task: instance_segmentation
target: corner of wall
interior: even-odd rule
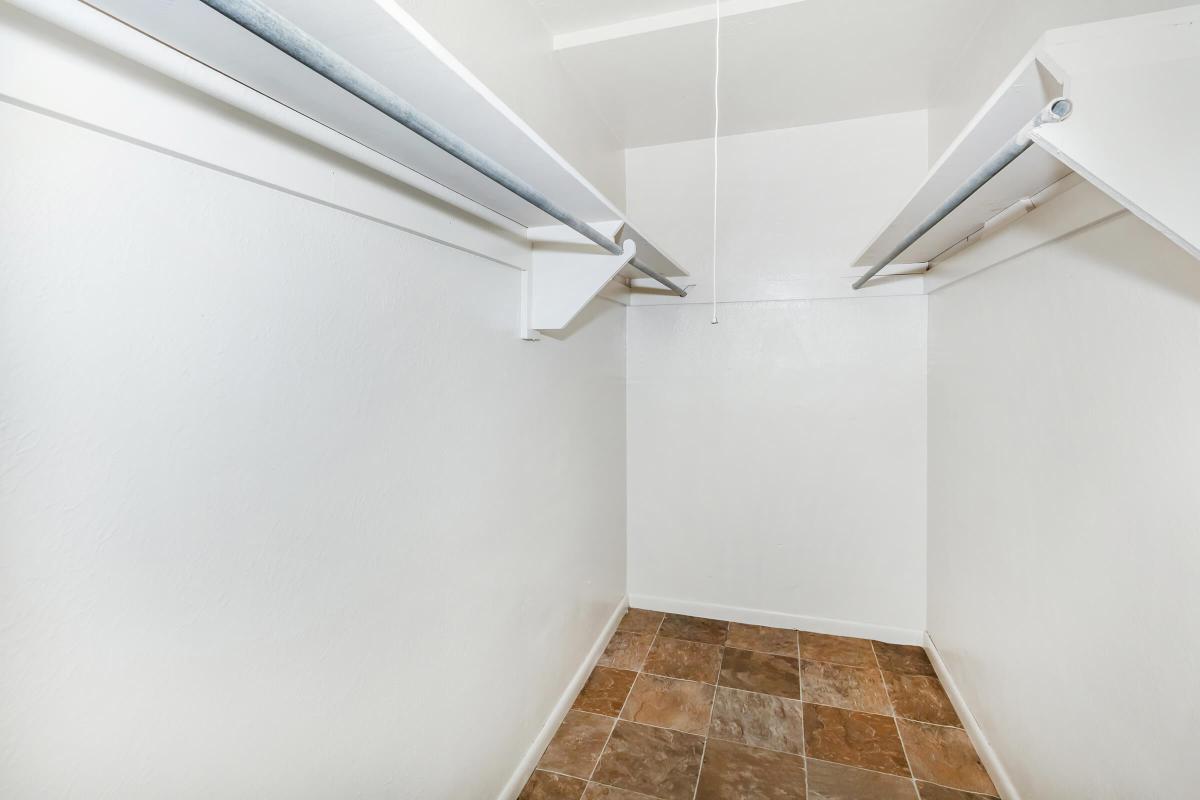
[[[534,770],[541,756],[569,711],[575,699],[603,652],[629,605],[628,597],[623,597],[614,610],[605,626],[554,706],[546,722],[498,796],[498,800],[515,800]]]

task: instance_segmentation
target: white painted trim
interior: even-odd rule
[[[930,634],[926,631],[923,643],[940,681],[959,717],[965,730],[1003,800],[1022,800],[1001,761],[965,700]]]
[[[583,46],[712,21],[718,17],[717,7],[710,2],[675,11],[640,17],[620,22],[555,35],[553,39],[554,50],[560,50]],[[725,0],[719,6],[719,17],[724,18],[795,4],[804,0]]]
[[[630,604],[627,597],[623,597],[616,606],[609,620],[552,710],[545,724],[518,765],[516,769],[498,796],[498,800],[515,800],[520,793],[529,777],[533,772],[544,751],[571,707],[575,698],[602,654],[608,642]]]
[[[920,630],[891,627],[867,623],[808,616],[789,613],[643,595],[631,594],[628,601],[632,607],[750,624],[797,629],[803,631],[874,639],[888,643],[918,645],[924,641],[924,633]]]

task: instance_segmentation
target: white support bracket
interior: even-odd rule
[[[637,248],[630,238],[622,243],[622,253],[615,255],[597,251],[594,245],[539,243],[533,248],[531,269],[523,273],[521,339],[537,340],[539,331],[552,331],[565,329],[582,309],[635,257]]]

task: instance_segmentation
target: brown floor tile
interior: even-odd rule
[[[719,685],[796,699],[800,699],[799,663],[797,658],[736,649],[727,647],[724,652],[719,681]]]
[[[922,782],[917,783],[921,800],[999,800],[994,795],[985,795],[952,789]]]
[[[694,735],[622,721],[618,721],[593,776],[593,781],[653,796],[662,800],[691,800],[697,782],[704,745],[704,738]]]
[[[642,668],[643,671],[672,677],[715,684],[719,675],[722,653],[721,646],[658,636],[655,640]]]
[[[584,793],[583,800],[655,800],[647,795],[627,790],[596,783],[590,783]]]
[[[898,645],[874,641],[872,644],[881,669],[887,671],[903,674],[911,674],[935,676],[936,674],[927,655],[922,647],[913,645]]]
[[[665,615],[664,613],[639,609],[629,608],[618,625],[617,630],[630,632],[655,634]]]
[[[574,702],[572,709],[614,717],[618,716],[628,694],[637,676],[636,672],[605,667],[596,667],[590,676]]]
[[[579,800],[586,786],[586,782],[578,779],[539,770],[535,770],[518,797],[518,800]]]
[[[870,640],[805,632],[801,631],[799,635],[800,657],[807,660],[831,662],[850,666],[869,667],[877,666]]]
[[[603,653],[597,663],[602,666],[639,671],[655,637],[651,634],[636,633],[617,630],[611,637]]]
[[[728,741],[710,740],[706,748],[698,787],[695,796],[697,800],[805,800],[805,782],[804,759],[798,756],[755,748]]]
[[[538,768],[585,779],[590,777],[615,722],[614,718],[577,711],[569,711],[538,763]]]
[[[719,645],[724,643],[729,625],[728,622],[675,614],[667,614],[657,633],[661,636]]]
[[[799,701],[721,687],[717,687],[709,732],[710,742],[715,739],[728,740],[756,747],[798,754],[804,753],[803,706]]]
[[[917,800],[917,794],[910,779],[828,762],[811,759],[807,760],[808,778],[808,800]]]
[[[673,729],[692,734],[705,735],[708,729],[715,687],[709,684],[663,677],[644,673],[639,675],[621,713],[621,718],[644,724]]]
[[[740,649],[791,656],[798,656],[797,632],[792,630],[737,623],[730,623],[725,645]]]
[[[897,720],[900,732],[914,777],[946,787],[984,794],[996,794],[996,790],[965,732],[961,729],[933,725],[905,720]]]
[[[883,676],[896,716],[919,721],[958,727],[963,727],[947,695],[936,677],[921,675],[907,675],[884,671]]]
[[[853,710],[888,715],[892,712],[879,669],[854,667],[826,662],[801,661],[801,683],[804,702],[836,706]]]
[[[891,717],[805,703],[804,710],[805,752],[809,757],[907,777],[910,775],[895,720]]]

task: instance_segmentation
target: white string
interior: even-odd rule
[[[711,324],[718,324],[717,305],[717,280],[718,258],[717,254],[718,236],[717,228],[718,206],[718,170],[719,164],[718,147],[719,123],[720,36],[721,17],[720,10],[720,0],[715,0],[716,15],[714,89],[713,93],[714,109],[713,158],[713,202],[712,225],[712,317]]]

